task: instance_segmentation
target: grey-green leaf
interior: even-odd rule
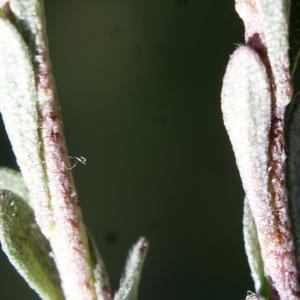
[[[270,295],[269,290],[269,286],[266,278],[264,275],[264,268],[263,261],[261,255],[261,250],[258,239],[257,235],[257,231],[254,219],[248,202],[247,197],[245,197],[244,204],[243,229],[245,245],[246,252],[248,259],[249,264],[251,271],[251,275],[253,279],[255,285],[255,289],[257,293],[264,296],[269,299]]]
[[[50,246],[48,242],[42,234],[35,220],[33,211],[27,203],[19,197],[11,192],[4,190],[0,190],[0,240],[4,251],[16,269],[24,278],[32,289],[36,291],[43,300],[60,300],[64,299],[60,284],[59,276],[54,263]]]
[[[300,11],[300,1],[298,0],[292,0],[291,3],[290,12],[289,33],[289,41],[290,49],[289,47],[290,68],[290,69],[292,76],[296,68],[299,55],[300,51],[300,17],[299,19]]]
[[[11,143],[27,187],[30,187],[31,199],[34,203],[36,216],[39,212],[39,220],[48,220],[51,213],[49,206],[50,199],[44,169],[40,140],[38,132],[38,123],[37,100],[35,81],[35,76],[28,48],[15,26],[6,18],[0,17],[0,89],[1,93],[0,102],[0,109],[7,133]],[[37,212],[36,208],[43,207]]]
[[[285,113],[285,124],[284,128],[285,142],[285,150],[287,158],[285,162],[286,166],[285,171],[286,184],[288,199],[289,213],[291,221],[293,237],[295,248],[296,261],[297,265],[298,273],[300,270],[300,184],[299,186],[300,178],[300,94],[297,94],[288,106]]]
[[[125,272],[124,276],[121,280],[120,287],[113,300],[137,300],[138,291],[138,287],[140,279],[142,268],[144,261],[149,245],[148,241],[144,238],[140,238],[138,242],[134,246],[132,250],[129,255],[125,268]]]
[[[0,190],[9,190],[23,199],[30,205],[30,199],[28,190],[26,186],[22,177],[21,172],[11,169],[4,167],[0,167]]]
[[[94,279],[94,284],[96,293],[98,298],[96,299],[112,299],[111,295],[111,291],[109,281],[108,275],[103,261],[101,257],[93,237],[89,230],[86,227],[87,234],[88,236],[89,248],[91,255],[91,264],[90,266],[93,271]]]

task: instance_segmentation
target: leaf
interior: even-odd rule
[[[59,276],[52,258],[52,253],[48,242],[41,232],[35,220],[33,211],[27,203],[19,197],[11,192],[4,190],[0,190],[0,240],[4,251],[16,269],[24,278],[28,283],[39,295],[43,300],[60,300],[64,299],[60,284]]]
[[[258,239],[257,235],[257,231],[255,223],[247,198],[245,197],[244,205],[243,228],[244,237],[246,253],[247,255],[252,277],[255,285],[255,289],[257,293],[264,296],[268,299],[270,298],[269,291],[269,286],[267,280],[264,275],[264,267],[261,255],[261,250]]]
[[[144,238],[140,238],[138,242],[134,246],[130,254],[126,263],[125,270],[125,274],[121,280],[120,287],[113,300],[137,300],[139,282],[144,261],[149,245],[148,241]]]
[[[300,51],[300,17],[299,19],[300,13],[300,1],[298,0],[292,0],[291,2],[290,13],[289,34],[289,49],[290,67],[290,71],[292,75],[297,67],[297,63]]]
[[[299,186],[300,178],[300,94],[297,94],[288,106],[285,113],[285,124],[284,128],[285,140],[285,149],[287,157],[285,163],[286,167],[285,169],[286,185],[288,197],[288,204],[291,221],[293,236],[295,247],[295,252],[298,272],[300,272],[300,184]]]
[[[0,17],[0,109],[7,132],[28,190],[38,225],[45,236],[50,242],[66,298],[75,299],[96,299],[94,272],[90,267],[91,259],[88,247],[88,239],[82,219],[81,211],[78,205],[77,197],[64,140],[54,86],[46,41],[43,10],[43,0],[10,0],[4,10],[4,16]]]
[[[13,24],[7,19],[0,17],[0,89],[1,93],[0,102],[0,109],[7,132],[23,176],[26,186],[30,188],[30,195],[35,211],[37,217],[40,221],[39,225],[46,224],[45,227],[49,228],[51,223],[51,212],[49,207],[50,199],[43,165],[41,157],[40,141],[38,134],[38,124],[37,99],[35,85],[35,76],[28,49],[23,39]]]
[[[264,272],[272,286],[272,294],[277,292],[282,299],[294,299],[292,295],[299,294],[299,288],[291,233],[288,226],[289,222],[285,202],[273,204],[269,189],[269,134],[271,119],[271,102],[270,85],[267,75],[265,66],[256,52],[248,46],[242,46],[237,49],[231,57],[223,80],[222,97],[222,107],[224,122],[232,144],[243,185],[256,226],[264,267]]]
[[[270,203],[270,198],[268,192],[268,162],[269,130],[271,119],[271,97],[269,88],[269,84],[265,68],[256,52],[247,46],[241,46],[231,55],[223,81],[221,100],[224,123],[226,128],[234,151],[237,164],[241,177],[244,189],[254,217],[256,221],[256,226],[259,227],[255,215],[255,209],[261,206],[261,203]],[[272,213],[265,207],[265,217],[273,218]]]
[[[105,266],[96,245],[91,233],[87,230],[89,242],[89,248],[91,255],[91,264],[90,266],[93,271],[95,280],[94,283],[98,299],[111,299],[110,287],[108,277]],[[21,173],[18,171],[3,167],[0,167],[0,190],[6,189],[10,191],[26,201],[29,205],[30,203],[29,194],[22,177]]]
[[[22,177],[21,172],[11,169],[4,167],[0,167],[0,190],[8,190],[15,194],[21,198],[25,201],[31,206],[29,194],[28,190],[26,186]]]
[[[47,38],[45,30],[46,26],[45,22],[43,2],[42,0],[9,0],[9,6],[11,10],[13,17],[14,24],[15,24],[29,49],[35,70],[38,73],[38,65],[45,62],[43,62],[37,56],[42,55],[42,51],[43,52],[47,51],[47,46],[45,43]],[[37,77],[37,82],[39,79]]]
[[[87,235],[88,233],[89,248],[91,255],[91,261],[90,266],[93,271],[94,279],[94,283],[95,289],[97,296],[97,300],[104,299],[108,300],[112,299],[111,294],[111,290],[110,288],[108,275],[103,261],[101,257],[93,237],[89,230],[86,227]]]
[[[290,1],[284,0],[274,0],[270,1],[266,0],[236,0],[235,3],[236,10],[243,21],[245,26],[245,33],[246,43],[258,53],[267,67],[276,101],[276,106],[279,108],[277,117],[281,118],[285,107],[289,103],[291,94],[289,67],[289,23]]]

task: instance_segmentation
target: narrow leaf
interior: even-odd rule
[[[87,231],[89,243],[89,248],[91,255],[91,262],[90,267],[93,271],[94,279],[94,285],[97,296],[97,300],[101,300],[103,299],[110,300],[112,299],[111,295],[111,291],[109,281],[108,275],[103,261],[101,257],[93,237],[89,230],[86,229]]]
[[[268,299],[270,298],[269,291],[269,286],[267,280],[264,275],[264,268],[262,259],[261,254],[261,250],[258,239],[256,226],[247,198],[245,197],[244,205],[243,228],[244,237],[246,253],[247,255],[252,277],[255,285],[255,289],[258,294],[263,295]]]
[[[134,246],[128,258],[125,268],[125,272],[124,276],[121,280],[120,287],[113,300],[137,300],[138,292],[138,287],[140,279],[142,268],[144,261],[149,245],[148,241],[144,238],[140,238],[138,242]]]
[[[0,102],[0,108],[5,126],[7,132],[23,176],[26,186],[30,188],[30,195],[40,227],[50,228],[52,222],[51,217],[51,211],[49,207],[50,199],[41,156],[40,142],[38,134],[38,126],[37,97],[35,87],[35,76],[29,52],[27,47],[23,39],[13,24],[8,20],[0,17],[0,89],[1,93]]]
[[[24,278],[28,283],[32,289],[36,291],[43,300],[60,300],[64,299],[60,284],[59,276],[52,258],[52,253],[48,242],[41,232],[35,220],[33,211],[27,203],[19,197],[11,192],[4,190],[0,190],[0,240],[4,251],[15,268]]]

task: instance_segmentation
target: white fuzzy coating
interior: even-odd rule
[[[258,237],[262,252],[262,256],[264,263],[265,276],[271,278],[282,300],[300,299],[295,294],[299,293],[299,289],[293,253],[293,246],[290,232],[285,228],[277,228],[274,211],[268,188],[269,181],[268,166],[269,132],[271,120],[271,102],[270,85],[264,65],[255,51],[247,46],[240,46],[230,58],[223,81],[222,96],[222,107],[224,122],[232,144],[243,185],[256,224]],[[281,219],[285,218],[287,223],[289,222],[286,215],[285,206],[279,212]],[[277,230],[281,231],[285,237],[284,241],[280,241]]]
[[[26,138],[34,134],[35,139],[31,147],[22,147],[22,143],[16,145],[14,149],[25,181],[30,192],[37,221],[43,233],[49,239],[53,252],[53,256],[59,272],[66,299],[79,300],[106,300],[111,299],[108,287],[97,280],[94,276],[93,264],[91,258],[86,234],[81,215],[80,209],[77,204],[76,192],[71,173],[60,121],[50,63],[47,51],[47,42],[45,34],[45,24],[43,18],[43,8],[41,0],[9,0],[11,10],[21,31],[31,38],[35,43],[30,43],[31,51],[31,58],[34,62],[34,71],[31,66],[31,73],[33,80],[34,98],[31,103],[35,110],[21,114],[22,108],[14,112],[17,117],[23,115],[27,118],[34,118],[34,126],[23,133]],[[24,155],[31,155],[32,152],[36,156],[31,160],[43,166],[36,174],[32,165],[24,166],[24,160],[18,159]],[[47,200],[43,199],[39,194],[33,193],[34,187],[31,178],[36,181],[35,185],[46,186]],[[4,102],[16,103],[16,96],[9,98]],[[41,210],[44,204],[49,212],[49,217]],[[0,37],[4,44],[9,44],[9,38]],[[42,176],[43,185],[39,180],[38,176]],[[20,73],[25,68],[19,65]],[[12,86],[8,86],[7,90],[12,90]],[[8,64],[4,70],[11,68]],[[16,54],[10,49],[12,56]],[[20,133],[16,133],[16,141]]]
[[[255,1],[235,0],[235,7],[240,17],[243,21],[245,25],[245,32],[246,40],[254,34],[257,33],[262,34],[263,29],[262,28],[261,21],[257,12]]]
[[[289,89],[290,85],[289,70],[289,58],[288,54],[289,46],[288,32],[289,28],[289,13],[290,1],[284,0],[257,0],[256,5],[260,17],[261,23],[263,29],[264,41],[268,51],[268,55],[271,65],[276,87],[277,103],[277,107],[285,107],[290,101]]]
[[[236,10],[244,22],[245,26],[245,36],[247,44],[255,32],[259,35],[263,44],[266,48],[273,75],[276,88],[275,94],[277,107],[281,110],[290,102],[290,88],[289,59],[288,53],[289,47],[288,31],[289,27],[289,19],[290,1],[286,0],[236,0]]]
[[[242,180],[244,188],[250,203],[258,197],[262,197],[266,199],[266,203],[270,201],[270,196],[267,189],[268,183],[268,174],[267,167],[268,161],[269,131],[271,119],[271,97],[269,88],[269,84],[265,68],[259,57],[254,50],[246,46],[241,46],[231,55],[223,81],[222,94],[222,109],[224,121],[227,130],[231,141]]]
[[[133,247],[128,257],[125,268],[125,273],[121,280],[120,287],[118,291],[115,295],[114,300],[138,300],[138,287],[141,275],[143,265],[147,252],[149,245],[148,241],[142,237],[138,241]]]
[[[39,206],[39,211],[41,223],[40,226],[46,228],[50,227],[52,221],[48,188],[46,184],[42,161],[40,155],[40,142],[37,129],[38,125],[37,104],[37,99],[35,87],[35,81],[33,68],[27,47],[15,27],[6,19],[0,17],[0,108],[7,132],[19,165],[21,169],[26,185],[31,187],[30,192],[32,199],[35,199],[35,206]]]

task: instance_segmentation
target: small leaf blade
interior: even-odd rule
[[[140,238],[133,248],[129,255],[125,268],[125,272],[124,276],[121,280],[120,287],[113,300],[137,300],[138,292],[138,287],[140,279],[142,269],[149,245],[148,241],[144,238]]]
[[[89,248],[91,255],[91,260],[90,267],[93,271],[94,279],[94,285],[97,296],[97,300],[112,300],[111,292],[108,275],[106,269],[105,265],[98,250],[96,243],[92,235],[88,229],[86,227],[87,234],[88,236]]]
[[[31,206],[30,200],[29,193],[22,176],[21,172],[8,168],[4,167],[0,167],[0,190],[8,190],[17,195],[24,200]]]
[[[247,254],[249,264],[251,271],[251,275],[254,281],[255,289],[257,293],[264,296],[268,299],[270,298],[269,285],[265,276],[264,275],[264,268],[263,261],[261,255],[261,250],[258,239],[257,235],[257,231],[255,223],[249,204],[248,200],[245,196],[244,206],[243,227],[244,238],[246,254]]]
[[[27,203],[19,197],[11,192],[4,190],[0,190],[0,239],[3,249],[10,261],[27,282],[31,288],[35,290],[43,300],[64,300],[63,293],[61,289],[59,276],[53,260],[51,256],[51,249],[48,242],[41,232],[35,220],[33,211]]]

